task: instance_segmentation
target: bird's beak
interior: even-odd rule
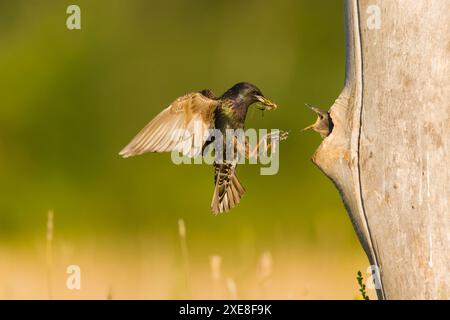
[[[311,129],[321,134],[322,138],[324,138],[329,135],[332,129],[333,124],[329,115],[327,111],[321,109],[314,106],[308,105],[310,104],[304,104],[313,111],[317,115],[317,119],[315,123],[303,129],[302,131],[305,131]]]
[[[317,107],[313,106],[309,104],[305,104],[305,106],[312,110],[312,111],[316,113],[319,118],[323,118],[327,116],[328,114],[328,112]]]
[[[277,105],[263,96],[259,95],[255,95],[256,99],[266,108],[263,110],[273,110],[277,108]]]
[[[316,122],[311,125],[308,126],[301,130],[302,131],[306,131],[312,129],[314,130],[318,125],[325,115],[323,114],[326,112],[316,107],[309,104],[305,104],[305,106],[312,110],[312,111],[316,113],[317,117],[317,118]]]

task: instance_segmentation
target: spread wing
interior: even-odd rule
[[[214,128],[214,110],[219,106],[220,102],[214,98],[213,94],[208,90],[191,93],[178,98],[168,107],[161,112],[136,135],[136,137],[118,154],[125,158],[149,152],[162,152],[177,151],[189,157],[194,157],[201,154],[203,145],[209,136],[209,129]]]

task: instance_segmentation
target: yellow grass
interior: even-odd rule
[[[53,299],[179,299],[187,298],[198,299],[227,299],[234,297],[241,299],[354,299],[359,296],[356,275],[357,270],[367,270],[367,261],[360,251],[355,254],[347,252],[328,251],[315,247],[281,250],[273,252],[261,251],[255,257],[238,259],[231,253],[220,254],[220,266],[218,266],[218,253],[207,251],[203,249],[191,250],[189,270],[190,293],[186,298],[183,265],[179,244],[157,243],[153,240],[142,240],[137,250],[134,244],[113,243],[98,245],[83,243],[69,244],[63,241],[53,242],[53,252],[51,293]],[[33,245],[0,247],[0,299],[48,299],[45,251],[45,244],[37,242]],[[66,267],[72,264],[80,265],[81,271],[81,290],[70,290],[66,288]],[[214,266],[218,270],[212,271],[211,256],[216,256]],[[369,291],[370,297],[374,299],[374,292]]]

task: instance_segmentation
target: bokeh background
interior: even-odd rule
[[[196,298],[354,299],[359,296],[356,275],[358,270],[365,272],[368,265],[335,187],[309,160],[322,139],[316,133],[299,131],[316,119],[304,106],[305,102],[328,108],[341,91],[344,78],[345,55],[342,1],[279,0],[275,1],[144,0],[10,1],[1,0],[0,5],[0,230],[0,299],[80,299],[167,299]],[[251,108],[246,127],[290,129],[290,138],[281,145],[280,172],[274,176],[259,176],[259,165],[239,166],[238,173],[247,193],[240,205],[229,213],[215,217],[209,212],[213,188],[213,169],[205,165],[174,166],[168,154],[150,154],[125,160],[116,154],[150,119],[177,97],[187,92],[209,88],[219,95],[240,80],[252,82],[281,107],[275,112],[265,114]],[[71,3],[81,6],[82,31],[66,29],[66,9]],[[81,290],[68,290],[66,268],[73,263],[81,268]],[[55,212],[52,241],[46,240],[48,210]],[[179,238],[178,220],[184,220],[187,238]]]

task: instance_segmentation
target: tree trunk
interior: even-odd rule
[[[334,183],[339,190],[358,236],[371,264],[380,267],[381,286],[377,293],[380,299],[450,299],[450,152],[450,0],[407,0],[397,1],[375,0],[346,0],[347,65],[345,86],[329,113],[333,123],[332,130],[315,153],[313,161]]]

